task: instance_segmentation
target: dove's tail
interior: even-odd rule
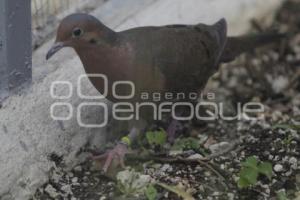
[[[236,57],[243,53],[251,51],[258,47],[272,43],[277,42],[286,37],[286,34],[274,33],[262,33],[264,34],[250,35],[243,36],[237,37],[228,37],[227,43],[222,55],[221,60],[224,63],[233,61]]]

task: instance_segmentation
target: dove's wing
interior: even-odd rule
[[[209,77],[217,70],[220,59],[226,43],[227,35],[226,37],[227,30],[226,21],[223,19],[211,26],[202,24],[194,25],[173,25],[158,27],[142,27],[129,30],[120,33],[124,41],[129,43],[132,47],[134,56],[135,57],[133,66],[137,69],[132,70],[140,72],[136,75],[141,79],[139,83],[143,88],[145,81],[150,79],[157,82],[164,82],[164,89],[174,92],[196,92],[205,85]],[[141,71],[137,68],[142,68]]]

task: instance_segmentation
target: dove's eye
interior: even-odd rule
[[[72,36],[76,38],[76,37],[80,37],[83,33],[82,29],[78,28],[75,28],[72,33]]]

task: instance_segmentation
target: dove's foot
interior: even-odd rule
[[[113,162],[116,162],[116,167],[118,166],[122,166],[120,167],[125,168],[125,165],[124,160],[125,156],[128,152],[128,147],[126,144],[120,143],[113,148],[114,149],[109,150],[105,153],[101,155],[95,156],[92,157],[93,160],[97,161],[104,162],[104,164],[102,170],[106,173],[111,166]]]
[[[168,141],[172,144],[173,144],[176,138],[177,134],[177,132],[183,128],[182,124],[178,121],[173,119],[172,120],[169,126],[168,127],[167,131]]]

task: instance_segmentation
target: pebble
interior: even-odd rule
[[[61,190],[68,194],[72,194],[72,189],[70,185],[63,185],[61,188]]]
[[[274,167],[274,171],[277,172],[282,172],[283,170],[283,166],[280,164],[276,164]]]
[[[48,184],[45,189],[45,191],[51,198],[55,198],[58,197],[59,193],[58,195],[57,191],[52,185]]]
[[[211,172],[207,171],[205,173],[204,171],[204,175],[207,177],[210,177],[211,176]]]
[[[291,170],[290,170],[284,174],[287,178],[288,177],[292,175],[293,171]]]
[[[196,171],[202,171],[204,169],[200,166],[198,164],[195,168]]]
[[[164,195],[164,197],[168,199],[169,197],[169,192],[166,192]]]
[[[204,157],[200,154],[196,154],[189,156],[188,159],[194,160],[198,159],[202,159]]]
[[[217,153],[224,150],[224,149],[228,148],[230,144],[227,142],[219,142],[221,143],[214,144],[209,146],[209,150],[213,153]]]
[[[225,169],[225,165],[223,164],[221,164],[220,167],[223,171]]]
[[[79,172],[81,172],[82,171],[82,167],[80,166],[76,166],[74,169],[74,171]]]
[[[269,160],[273,160],[274,156],[270,154],[268,157]]]
[[[83,187],[88,187],[89,185],[89,184],[85,182],[83,183],[82,184]]]
[[[72,183],[77,183],[78,182],[78,178],[77,177],[73,177],[75,178],[72,178]]]
[[[74,177],[74,174],[71,172],[67,174],[70,178]]]
[[[228,196],[228,200],[234,200],[235,196],[233,193],[228,193],[227,196]]]
[[[228,169],[229,172],[234,172],[236,170],[233,168]]]
[[[169,153],[170,156],[176,156],[181,154],[184,152],[181,150],[171,150]]]
[[[220,194],[220,192],[216,192],[218,191],[214,192],[213,192],[212,196],[219,196]]]
[[[160,171],[163,172],[169,172],[173,171],[173,167],[169,164],[165,164],[161,167]]]
[[[276,155],[273,160],[274,161],[279,161],[279,159],[280,159],[278,155]]]
[[[297,159],[298,158],[292,157],[289,159],[289,163],[291,164],[291,168],[295,170],[297,169],[298,162]]]

